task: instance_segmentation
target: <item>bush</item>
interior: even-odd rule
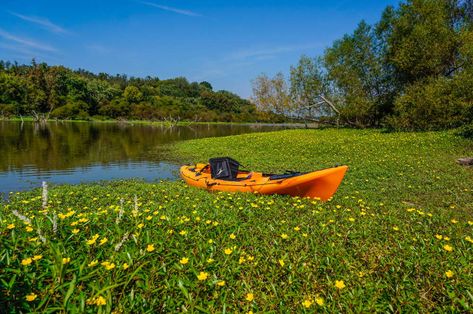
[[[74,101],[66,104],[66,105],[59,107],[55,109],[51,112],[51,117],[61,119],[73,119],[86,120],[90,119],[89,113],[88,115],[87,110],[88,105],[82,101]]]
[[[11,104],[0,104],[0,117],[4,117],[8,118],[14,116],[15,114],[15,105]]]
[[[455,134],[468,139],[473,139],[473,123],[469,123],[471,124],[464,125],[463,127],[459,128]]]
[[[473,107],[468,89],[459,90],[459,86],[465,83],[459,79],[451,79],[442,77],[412,84],[407,88],[404,94],[396,99],[394,109],[394,114],[386,120],[388,127],[400,130],[435,130],[453,128],[461,126],[467,123],[471,122],[470,112]]]

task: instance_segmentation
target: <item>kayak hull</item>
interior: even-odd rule
[[[266,194],[280,194],[303,197],[317,198],[325,201],[332,197],[337,190],[348,168],[347,166],[343,166],[335,167],[298,175],[291,177],[271,180],[269,176],[256,172],[252,172],[250,178],[248,172],[240,172],[235,181],[212,179],[209,171],[205,164],[198,164],[195,166],[182,166],[180,169],[180,175],[187,184],[212,191],[243,192]]]

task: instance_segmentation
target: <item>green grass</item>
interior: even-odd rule
[[[174,156],[191,161],[205,161],[209,156],[230,155],[254,170],[279,171],[289,169],[305,171],[331,166],[336,163],[348,164],[350,169],[338,192],[330,202],[322,203],[307,199],[246,194],[209,193],[177,182],[148,183],[132,181],[57,187],[50,189],[48,208],[41,210],[41,190],[15,194],[0,209],[0,307],[11,312],[27,311],[110,312],[275,312],[471,312],[473,305],[473,214],[473,169],[455,165],[456,158],[473,154],[472,143],[447,133],[403,133],[385,134],[375,131],[337,130],[292,130],[286,131],[187,141],[172,147]],[[32,219],[30,224],[12,214],[12,209]],[[42,255],[41,259],[24,264],[36,255]],[[32,302],[25,298],[33,293],[37,296]],[[343,281],[345,288],[337,288],[336,281]],[[52,230],[57,215],[57,231]],[[97,234],[96,243],[87,244]],[[147,252],[148,245],[153,245],[154,250]]]

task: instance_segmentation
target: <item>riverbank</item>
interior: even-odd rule
[[[0,255],[9,257],[1,260],[0,277],[4,281],[0,306],[41,312],[53,308],[66,311],[107,312],[113,310],[125,312],[161,311],[246,312],[363,312],[392,311],[415,312],[449,311],[468,312],[472,308],[473,272],[472,230],[473,224],[472,169],[455,165],[456,158],[473,154],[472,142],[455,136],[450,132],[384,134],[377,131],[342,130],[288,130],[284,131],[185,141],[171,145],[173,157],[190,162],[205,161],[209,156],[226,155],[234,157],[250,169],[279,172],[287,169],[307,171],[342,163],[351,168],[333,200],[327,203],[280,196],[261,196],[249,194],[212,194],[174,182],[147,183],[132,181],[57,186],[48,191],[48,207],[42,210],[41,190],[12,195],[10,203],[0,206]]]
[[[313,123],[306,124],[302,123],[292,122],[275,123],[271,122],[241,122],[201,121],[178,121],[174,122],[168,121],[136,120],[103,120],[99,119],[81,120],[71,120],[49,119],[45,122],[52,122],[95,123],[109,123],[146,125],[171,126],[205,125],[244,125],[242,126],[251,125],[276,126],[298,128],[318,128],[323,126]],[[0,121],[27,122],[37,122],[33,117],[22,117],[24,118],[15,117],[13,118],[0,118]]]

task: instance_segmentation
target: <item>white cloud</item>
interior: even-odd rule
[[[151,2],[141,1],[137,1],[140,3],[167,11],[183,15],[190,16],[199,17],[197,16],[202,16],[201,14],[188,10],[181,9],[173,7],[166,6],[158,4]]]
[[[46,18],[32,16],[28,16],[13,12],[8,12],[11,14],[25,21],[27,21],[38,25],[47,30],[51,32],[57,33],[61,33],[65,34],[69,32],[68,31],[60,26],[56,25]]]
[[[51,52],[56,52],[57,50],[53,47],[49,45],[45,44],[25,38],[20,37],[10,33],[0,28],[0,37],[4,38],[5,39],[16,43],[22,45],[20,46],[27,47],[33,49]]]

